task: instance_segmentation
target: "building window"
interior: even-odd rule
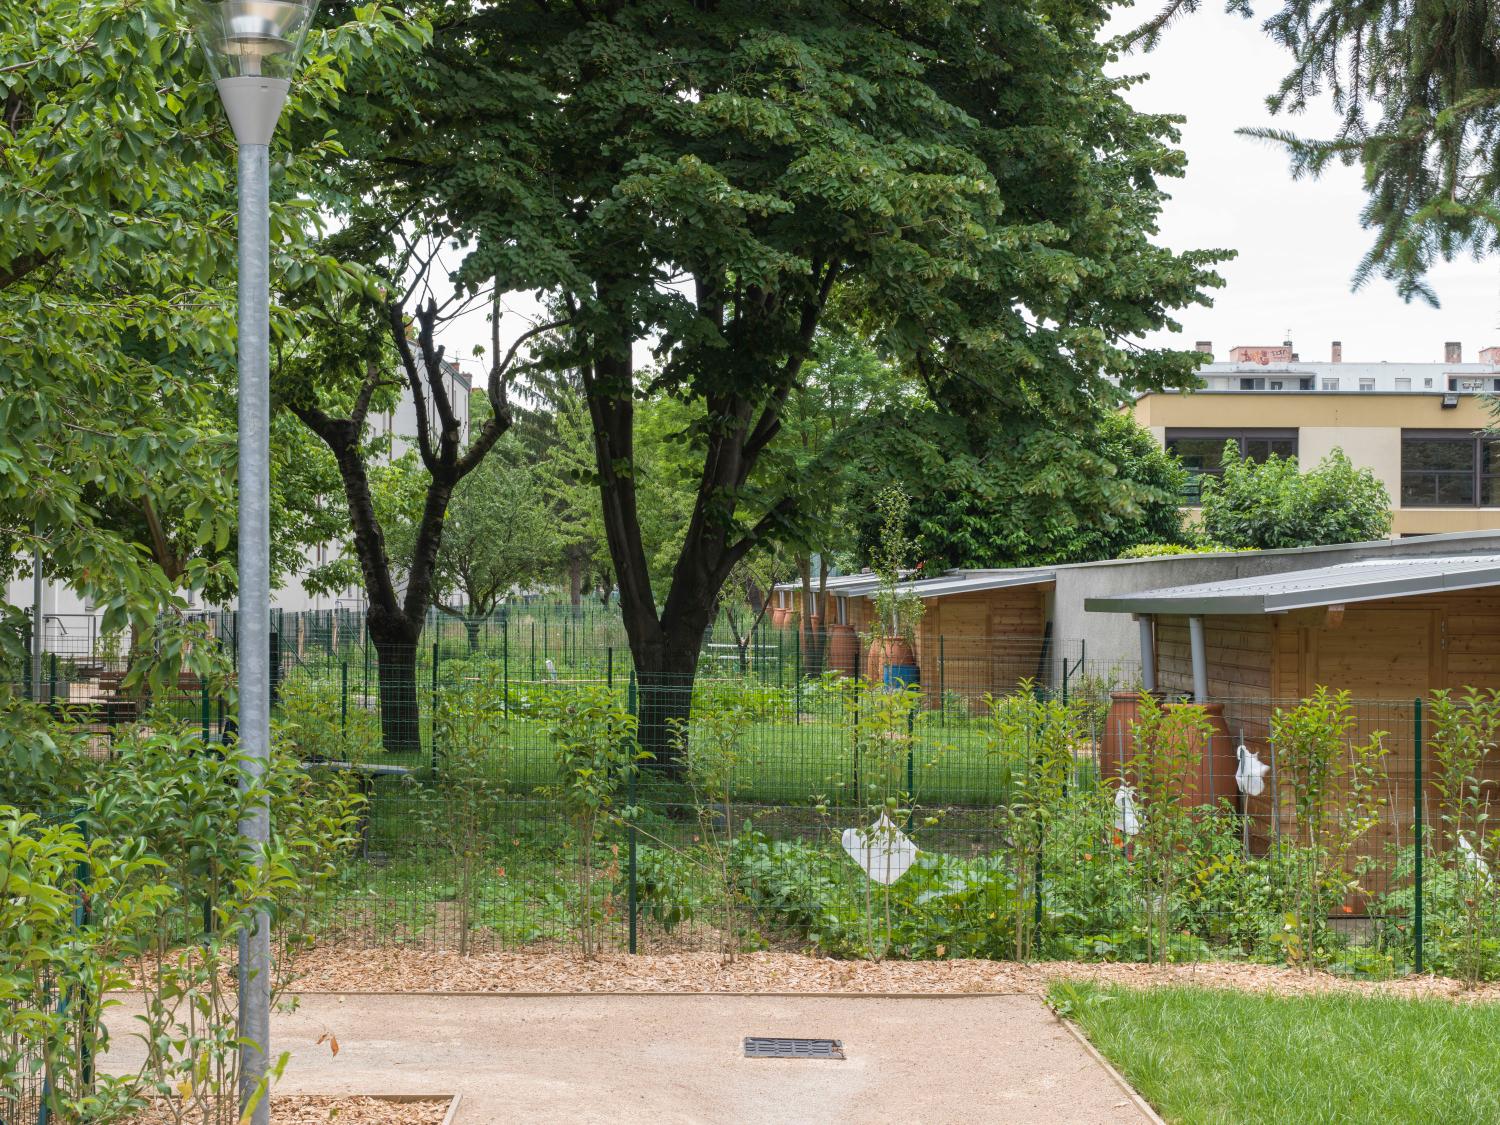
[[[1239,381],[1241,390],[1264,390],[1266,383],[1265,378],[1255,377],[1242,377]]]
[[[1362,378],[1359,379],[1359,391],[1364,392],[1374,392],[1376,383],[1375,378]]]
[[[1223,454],[1227,441],[1236,443],[1242,456],[1260,464],[1272,456],[1289,457],[1297,455],[1297,430],[1213,429],[1167,429],[1165,441],[1167,450],[1177,455],[1189,472],[1190,478],[1184,490],[1185,501],[1196,504],[1199,496],[1199,478],[1206,475],[1218,476],[1222,474]]]
[[[1430,390],[1433,386],[1433,378],[1427,376],[1424,380],[1424,387]]]
[[[1402,391],[1410,391],[1412,388],[1411,379],[1399,377],[1395,379],[1395,390],[1399,392]]]
[[[1339,388],[1339,378],[1324,378],[1322,381],[1322,391],[1337,391]]]
[[[1401,490],[1400,503],[1404,507],[1500,506],[1500,439],[1481,434],[1446,431],[1404,431],[1402,439]]]

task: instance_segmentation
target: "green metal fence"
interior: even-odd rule
[[[1073,707],[1067,778],[1036,845],[1017,836],[1029,767],[978,686],[1016,664],[1003,643],[930,669],[893,715],[891,685],[808,672],[784,636],[748,650],[752,659],[702,660],[697,679],[641,693],[624,646],[602,644],[603,619],[558,631],[539,615],[523,624],[512,619],[474,645],[460,623],[412,652],[409,696],[383,713],[381,663],[350,619],[280,621],[276,723],[312,773],[355,775],[367,798],[358,847],[344,861],[335,905],[320,922],[325,940],[467,951],[572,944],[586,919],[608,947],[634,951],[775,946],[857,955],[874,951],[914,957],[1039,955],[1091,959],[1137,959],[1159,953],[1160,885],[1146,875],[1150,855],[1116,797],[1134,727],[1110,692],[1133,687],[1134,669],[1092,665],[1079,651],[1050,653],[1033,696]],[[1478,861],[1465,859],[1433,784],[1422,700],[1352,701],[1344,747],[1381,735],[1381,767],[1363,831],[1319,878],[1344,879],[1309,896],[1311,845],[1274,720],[1300,700],[1218,700],[1223,722],[1203,749],[1170,894],[1168,953],[1175,958],[1317,959],[1356,976],[1450,968],[1465,941],[1500,950],[1500,905],[1482,870],[1497,842],[1478,840]],[[587,850],[557,791],[560,768],[543,701],[600,691],[649,728],[652,706],[691,716],[681,732],[689,746],[723,736],[724,712],[732,712],[735,756],[727,801],[661,755],[626,781]],[[846,833],[873,825],[883,810],[919,851],[914,867],[888,890],[871,883],[844,846]],[[52,697],[57,711],[105,736],[134,713],[105,706],[96,670],[77,660]],[[211,741],[224,738],[232,716],[200,685],[180,685],[171,712]],[[1244,798],[1232,778],[1241,745],[1265,764],[1264,793]],[[1336,817],[1352,807],[1335,785],[1322,803]],[[1478,915],[1465,903],[1477,886],[1486,903]],[[1320,949],[1297,948],[1315,930]],[[1308,902],[1324,914],[1309,927]],[[585,920],[584,884],[595,906]]]

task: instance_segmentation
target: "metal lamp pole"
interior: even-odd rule
[[[238,144],[238,582],[238,733],[243,787],[258,788],[270,754],[269,424],[269,149],[317,0],[221,0],[203,5],[198,20],[201,44]],[[270,1102],[266,1079],[269,1050],[271,968],[269,915],[264,909],[256,910],[239,937],[240,1103],[242,1111],[259,1092],[249,1125],[268,1125]],[[269,841],[269,804],[263,796],[245,810],[238,828],[246,849],[261,856]]]

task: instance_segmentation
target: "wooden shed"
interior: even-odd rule
[[[1086,599],[1088,611],[1132,613],[1140,623],[1143,685],[1166,695],[1222,704],[1229,747],[1216,747],[1215,760],[1232,763],[1239,739],[1269,761],[1270,720],[1276,706],[1290,706],[1322,687],[1349,692],[1357,720],[1356,737],[1385,732],[1388,812],[1367,850],[1374,852],[1395,841],[1409,842],[1416,801],[1417,702],[1439,689],[1500,688],[1500,555],[1373,558],[1315,569]],[[1268,800],[1249,808],[1259,836],[1269,831],[1274,819]],[[1423,790],[1431,801],[1431,768]]]
[[[977,708],[986,693],[1006,694],[1025,678],[1048,683],[1055,675],[1056,656],[1063,650],[1051,640],[1049,628],[1049,600],[1056,580],[1052,569],[961,570],[904,584],[900,590],[915,594],[923,600],[924,612],[916,631],[915,648],[925,700],[932,708],[961,695]],[[873,625],[879,580],[872,574],[829,577],[825,604],[813,607],[826,627],[846,627],[862,638],[859,668],[862,674],[879,674],[870,662],[867,639]],[[801,587],[787,587],[796,619],[804,620]]]

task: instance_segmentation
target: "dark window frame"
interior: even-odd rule
[[[1289,442],[1291,448],[1288,456],[1297,456],[1300,448],[1299,430],[1295,428],[1222,427],[1168,427],[1163,438],[1164,448],[1171,452],[1173,442],[1180,439],[1215,439],[1220,449],[1226,441],[1235,441],[1241,458],[1247,457],[1247,445],[1253,440]],[[1189,479],[1183,487],[1183,498],[1190,504],[1197,504],[1201,491],[1200,478],[1205,475],[1222,476],[1222,469],[1196,469],[1189,467]]]
[[[1490,482],[1500,482],[1500,435],[1452,429],[1402,429],[1401,434],[1401,455],[1399,481],[1399,503],[1401,508],[1500,508],[1500,494],[1495,503],[1485,503]],[[1408,468],[1408,442],[1442,442],[1454,446],[1468,445],[1470,449],[1469,468],[1465,470]],[[1441,499],[1440,486],[1443,479],[1467,481],[1471,499],[1457,501]],[[1415,499],[1419,489],[1424,492],[1429,481],[1432,488],[1432,499]]]

